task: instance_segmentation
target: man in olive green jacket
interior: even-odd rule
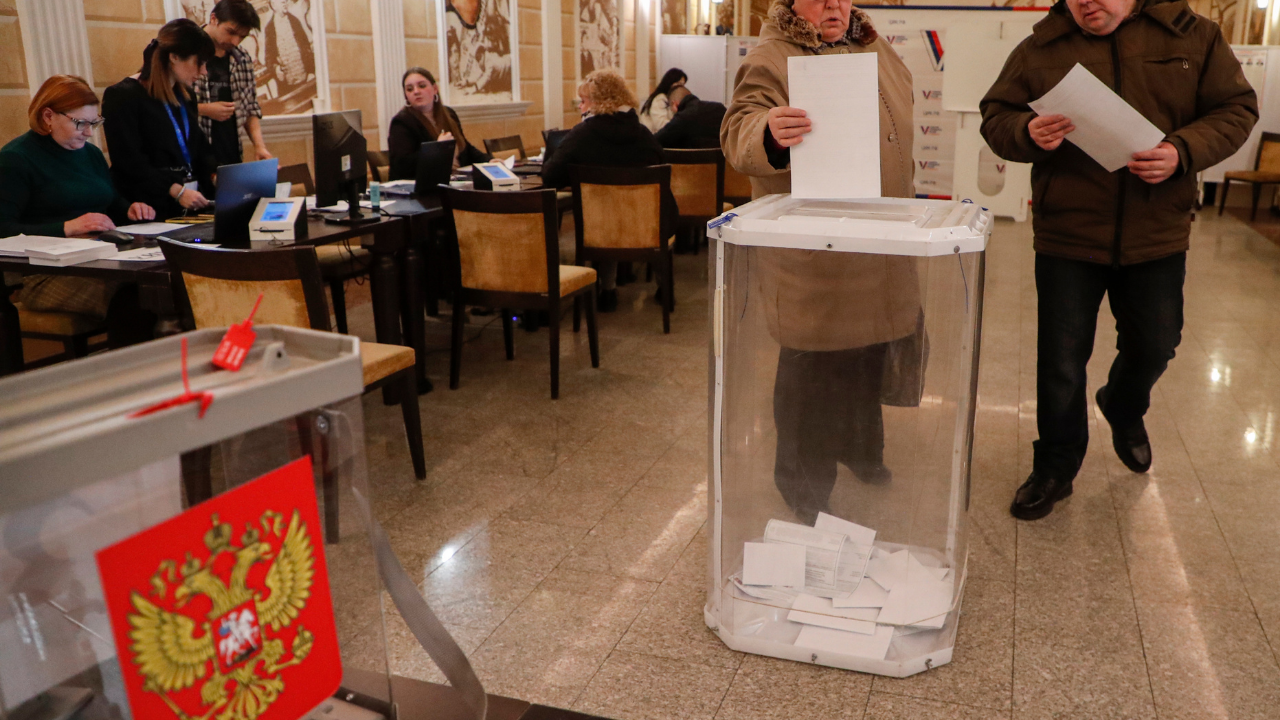
[[[1095,399],[1111,426],[1113,445],[1120,459],[1134,472],[1146,472],[1153,458],[1143,421],[1151,391],[1180,343],[1186,254],[1196,190],[1195,174],[1231,156],[1246,140],[1257,119],[1257,98],[1217,25],[1189,10],[1186,0],[1060,0],[1009,57],[1000,76],[981,103],[983,136],[996,154],[1010,161],[1033,163],[1032,176],[1039,324],[1037,383],[1038,427],[1033,473],[1017,493],[1010,511],[1021,520],[1041,518],[1070,493],[1088,443],[1085,365],[1091,355],[1099,306],[1105,293],[1117,322],[1119,353]],[[1134,154],[1127,167],[1110,173],[1071,142],[1072,119],[1058,115],[1039,117],[1027,105],[1053,88],[1079,62],[1165,133],[1165,140],[1152,149]]]

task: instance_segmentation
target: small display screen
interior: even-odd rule
[[[501,165],[487,165],[488,172],[493,178],[502,180],[511,179],[515,177]]]
[[[294,205],[292,202],[270,202],[266,207],[261,216],[261,222],[282,222],[287,220]]]

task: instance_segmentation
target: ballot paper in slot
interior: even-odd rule
[[[1040,98],[1028,104],[1039,116],[1063,115],[1071,120],[1074,129],[1064,138],[1078,147],[1111,173],[1126,166],[1134,153],[1151,150],[1165,139],[1165,133],[1078,62],[1058,84]]]

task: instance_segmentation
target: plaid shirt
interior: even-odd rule
[[[230,81],[235,108],[236,126],[242,132],[250,117],[262,118],[262,112],[256,97],[256,82],[253,59],[243,50],[238,47],[234,47],[229,50],[230,62]],[[211,96],[207,77],[200,77],[193,86],[198,103],[209,103],[218,101]],[[201,116],[198,122],[207,139],[212,143],[212,119]]]

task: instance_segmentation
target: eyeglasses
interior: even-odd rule
[[[83,132],[85,129],[96,130],[103,125],[104,121],[101,117],[92,121],[88,121],[75,118],[65,113],[59,112],[58,114],[62,115],[72,121],[77,132]]]

